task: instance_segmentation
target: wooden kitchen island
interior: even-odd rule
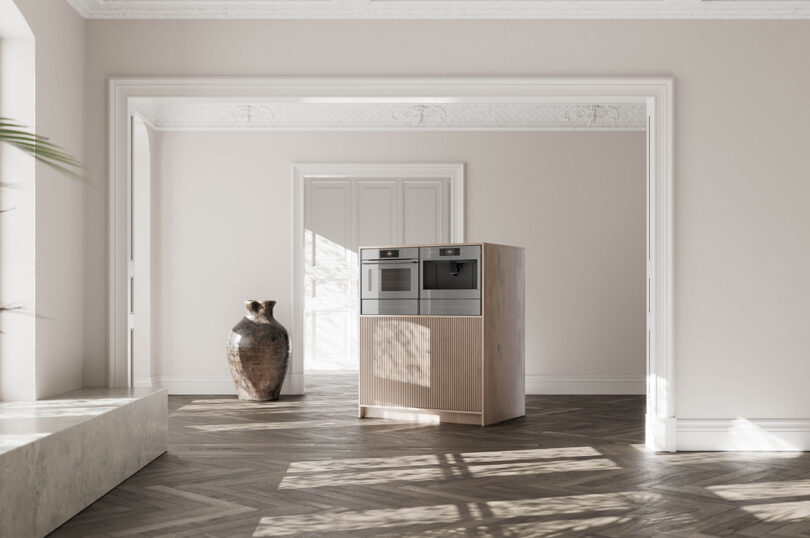
[[[525,415],[525,393],[524,248],[487,243],[466,243],[482,247],[481,288],[481,315],[360,315],[359,417],[397,418],[418,421],[463,423],[483,426]]]

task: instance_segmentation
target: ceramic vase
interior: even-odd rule
[[[231,373],[236,387],[239,399],[246,400],[274,400],[278,399],[288,366],[290,351],[290,341],[287,329],[272,317],[275,301],[246,301],[246,316],[234,326],[227,340],[227,355]]]

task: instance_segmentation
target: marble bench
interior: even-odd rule
[[[18,538],[45,536],[167,450],[167,390],[163,388],[121,388],[117,389],[82,389],[50,399],[26,402],[0,402],[0,535]]]

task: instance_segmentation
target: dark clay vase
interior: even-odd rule
[[[245,301],[247,315],[233,327],[226,346],[229,365],[239,398],[243,400],[274,400],[278,399],[288,366],[290,351],[290,340],[286,329],[272,317],[275,301]]]

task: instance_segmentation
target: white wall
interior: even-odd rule
[[[36,165],[35,213],[35,307],[37,314],[35,322],[35,398],[42,398],[81,387],[84,379],[84,311],[85,281],[84,207],[83,200],[86,188],[42,165]],[[36,113],[36,130],[81,160],[84,146],[84,92],[85,22],[63,1],[15,0],[32,31],[35,39]],[[19,357],[18,360],[32,360],[32,357]]]
[[[805,360],[810,343],[810,286],[802,286],[797,278],[810,272],[810,220],[806,208],[810,193],[810,154],[805,150],[810,134],[810,63],[804,60],[810,45],[810,21],[101,21],[90,21],[88,26],[87,147],[89,164],[100,181],[104,176],[106,133],[106,76],[115,75],[666,75],[675,76],[675,108],[674,263],[676,415],[680,418],[810,418],[810,394],[803,385],[810,376],[810,361]],[[86,215],[86,271],[85,320],[87,344],[87,382],[103,385],[106,371],[106,292],[99,283],[106,282],[106,187],[101,187],[89,196]]]
[[[150,134],[152,131],[139,117],[133,118],[131,167],[132,171],[133,225],[132,235],[133,239],[132,251],[134,260],[134,274],[133,295],[139,299],[147,297],[151,290],[149,286],[152,267],[150,254],[151,230],[151,174],[154,164],[151,154]],[[135,300],[134,304],[135,310],[135,331],[131,342],[133,370],[139,372],[142,377],[152,377],[151,352],[151,312],[145,301]]]
[[[36,319],[31,315],[35,306],[35,162],[31,157],[7,144],[0,144],[0,183],[14,187],[0,187],[0,209],[5,210],[0,215],[0,305],[21,310],[0,314],[0,400],[35,399],[35,355]],[[0,116],[13,119],[25,125],[33,125],[35,121],[35,52],[33,34],[12,0],[0,0]]]
[[[532,376],[626,375],[643,379],[645,371],[645,134],[641,132],[470,132],[432,133],[182,132],[159,133],[159,166],[152,190],[159,226],[154,225],[153,263],[156,268],[153,311],[155,375],[169,377],[176,386],[184,380],[224,378],[226,389],[230,384],[223,348],[226,332],[242,317],[244,299],[276,299],[276,316],[285,326],[292,327],[292,195],[291,162],[466,162],[466,238],[470,241],[487,241],[525,246],[527,257],[527,375]]]

